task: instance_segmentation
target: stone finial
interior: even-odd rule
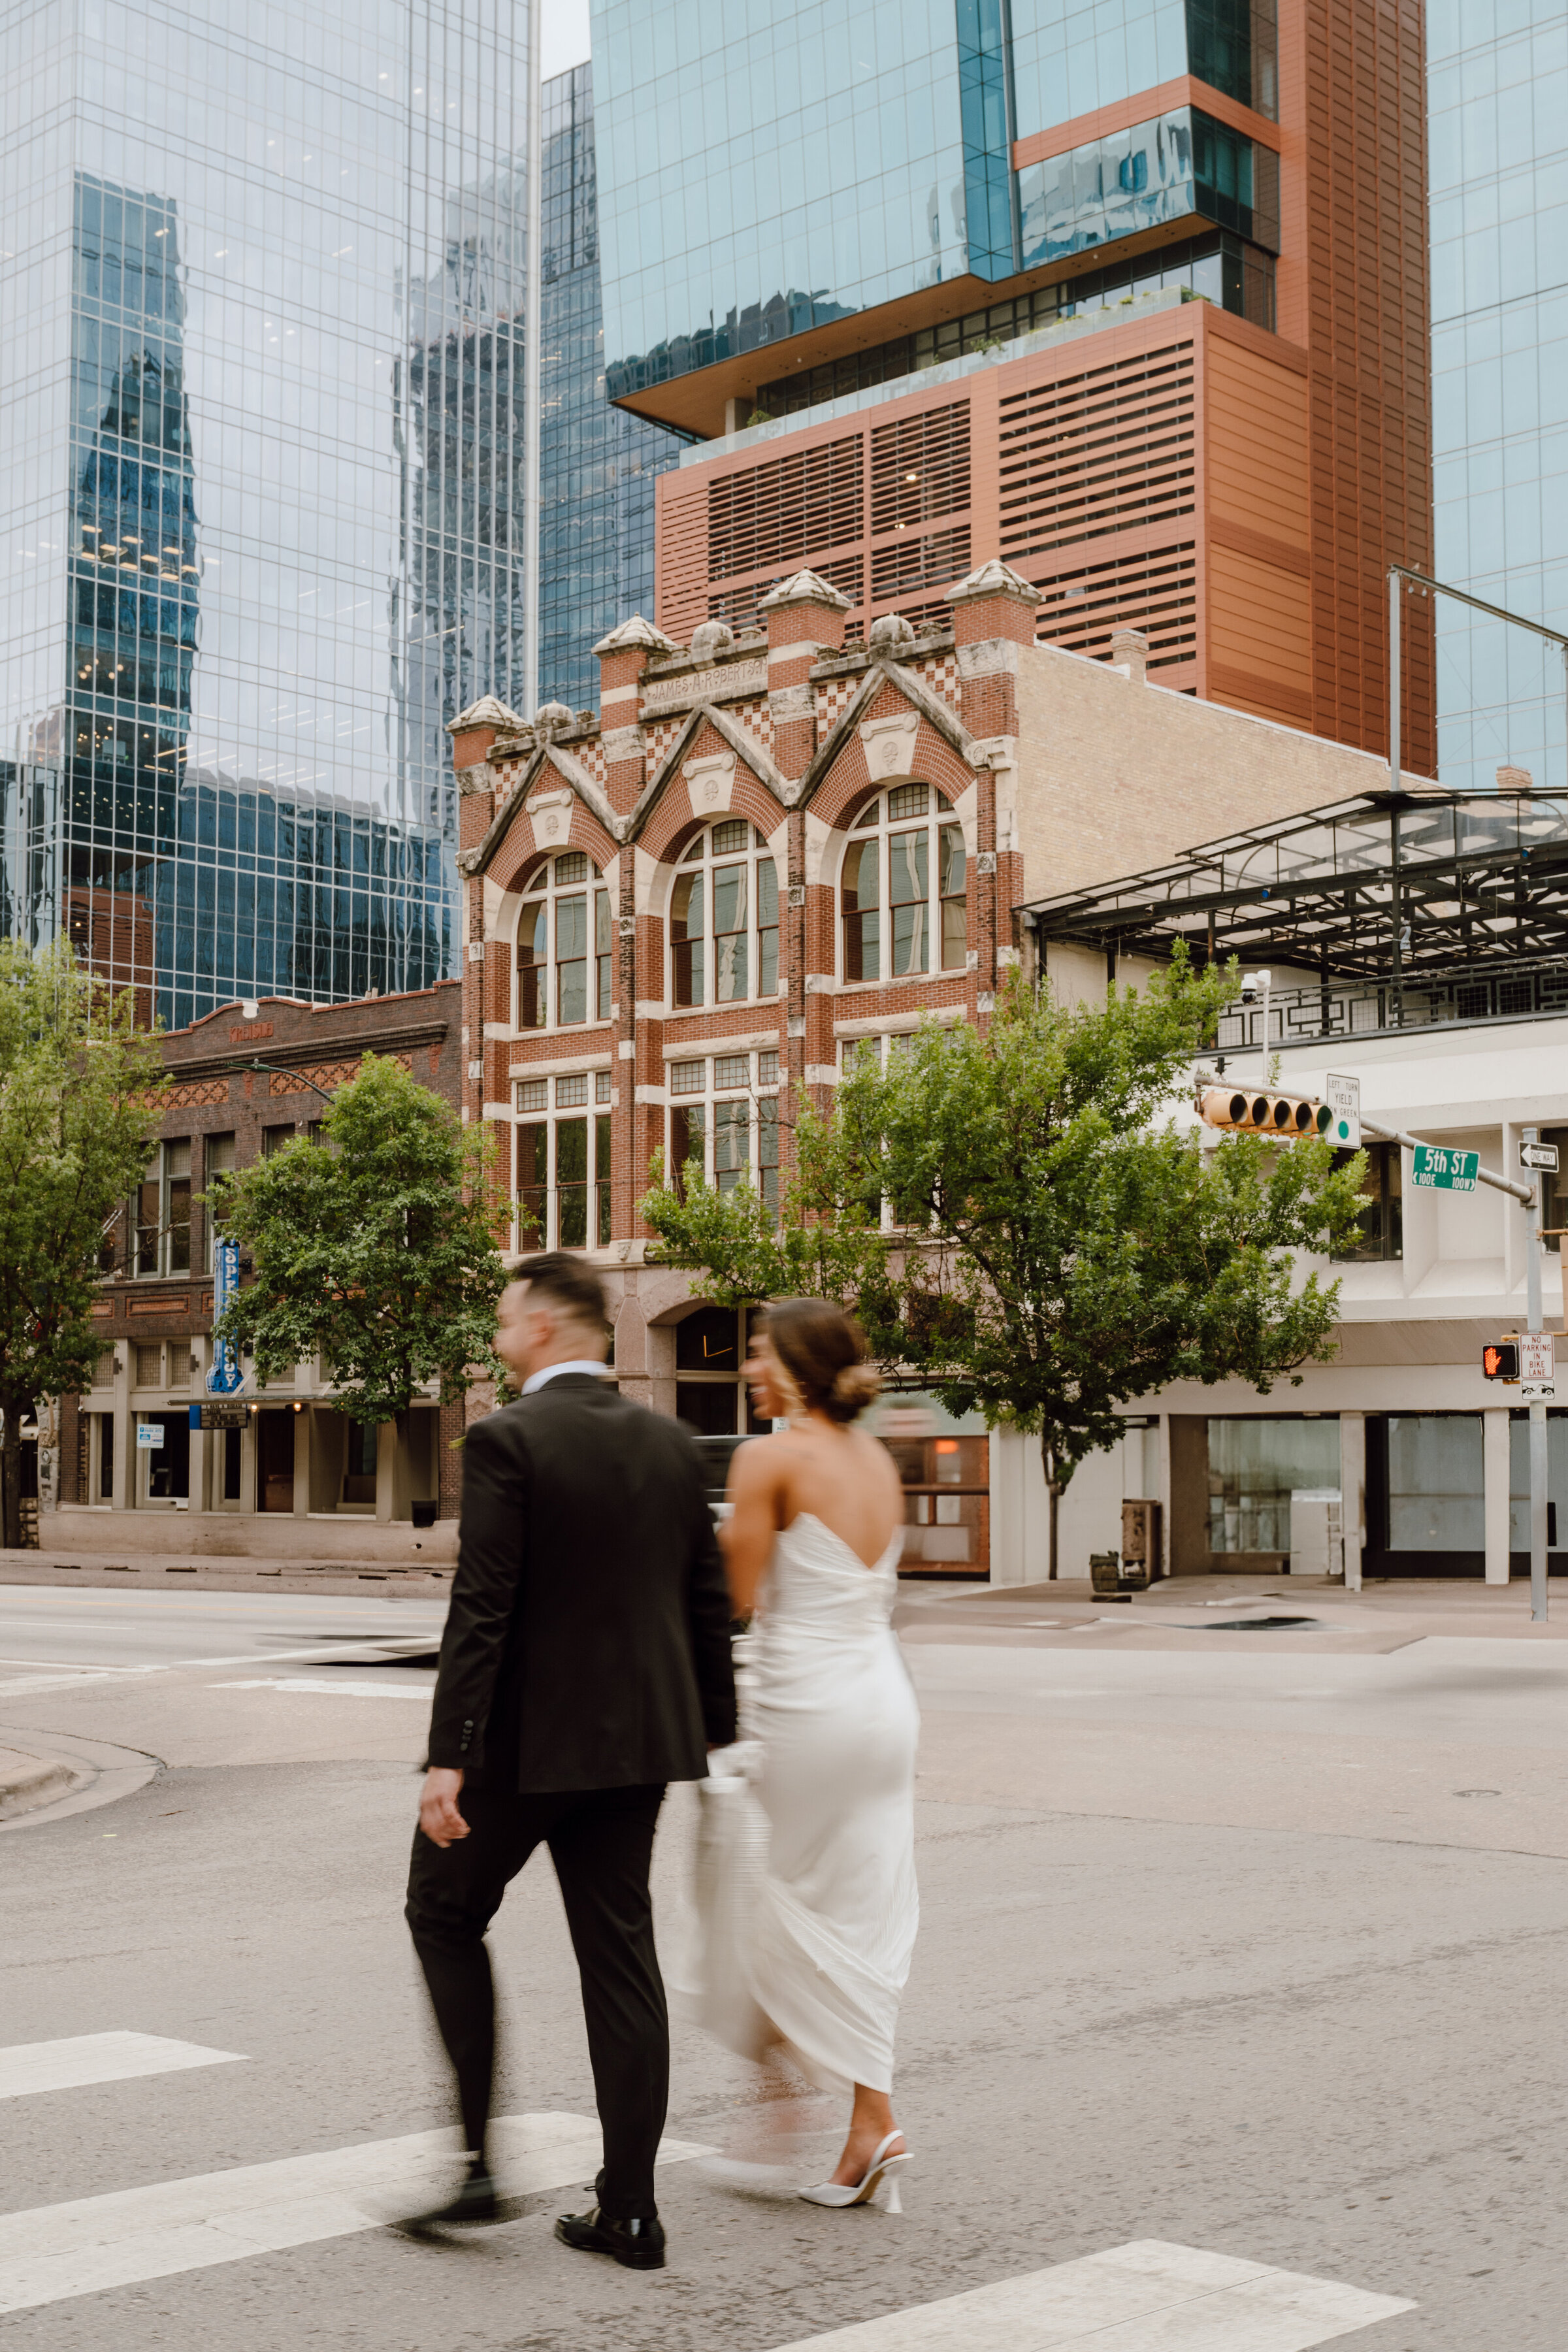
[[[868,650],[876,656],[898,658],[908,654],[916,643],[916,634],[910,623],[901,614],[884,614],[872,624],[868,635]]]
[[[1533,790],[1532,772],[1514,765],[1501,765],[1496,771],[1496,786],[1500,791],[1522,792]]]
[[[690,653],[695,661],[710,663],[732,647],[735,642],[735,634],[731,625],[715,617],[703,622],[693,630],[690,641]]]
[[[574,713],[562,702],[552,700],[540,707],[532,722],[536,739],[545,741],[575,727]]]
[[[1110,640],[1111,665],[1134,683],[1145,683],[1150,643],[1145,632],[1129,627],[1113,630]]]
[[[639,649],[662,656],[669,656],[679,650],[673,641],[638,614],[635,614],[596,643],[592,649],[594,655],[601,658],[618,652]]]
[[[509,733],[521,730],[525,723],[520,716],[492,695],[486,695],[446,724],[447,733],[456,736],[476,728],[489,727]]]
[[[777,583],[766,596],[759,600],[757,610],[765,614],[791,604],[806,603],[824,605],[832,610],[846,613],[852,609],[852,601],[817,574],[807,569],[804,569]]]
[[[1041,603],[1041,592],[1010,566],[997,559],[992,559],[979,567],[946,592],[946,601],[955,604],[973,598],[1008,597],[1026,601],[1032,613]]]

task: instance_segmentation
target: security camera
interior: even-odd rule
[[[1262,971],[1247,973],[1243,976],[1240,988],[1241,1002],[1246,1004],[1253,1004],[1269,988],[1271,974]]]

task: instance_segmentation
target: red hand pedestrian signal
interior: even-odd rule
[[[1487,1380],[1515,1383],[1520,1380],[1520,1352],[1517,1336],[1509,1336],[1495,1343],[1483,1347],[1481,1359],[1483,1374]]]

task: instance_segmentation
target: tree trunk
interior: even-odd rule
[[[1056,1475],[1056,1454],[1048,1432],[1042,1432],[1041,1454],[1048,1503],[1048,1579],[1057,1581],[1059,1570],[1058,1549],[1058,1514],[1062,1486]]]
[[[0,1539],[7,1550],[22,1548],[21,1507],[21,1428],[25,1414],[25,1402],[17,1398],[5,1401],[3,1432],[0,1435]]]

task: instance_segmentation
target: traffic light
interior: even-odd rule
[[[1331,1108],[1312,1097],[1300,1097],[1266,1088],[1253,1089],[1210,1084],[1200,1088],[1194,1100],[1198,1116],[1206,1125],[1290,1138],[1326,1133],[1333,1120]]]
[[[1504,1335],[1499,1341],[1483,1347],[1481,1357],[1483,1375],[1488,1380],[1517,1384],[1520,1379],[1520,1348],[1517,1335]]]

